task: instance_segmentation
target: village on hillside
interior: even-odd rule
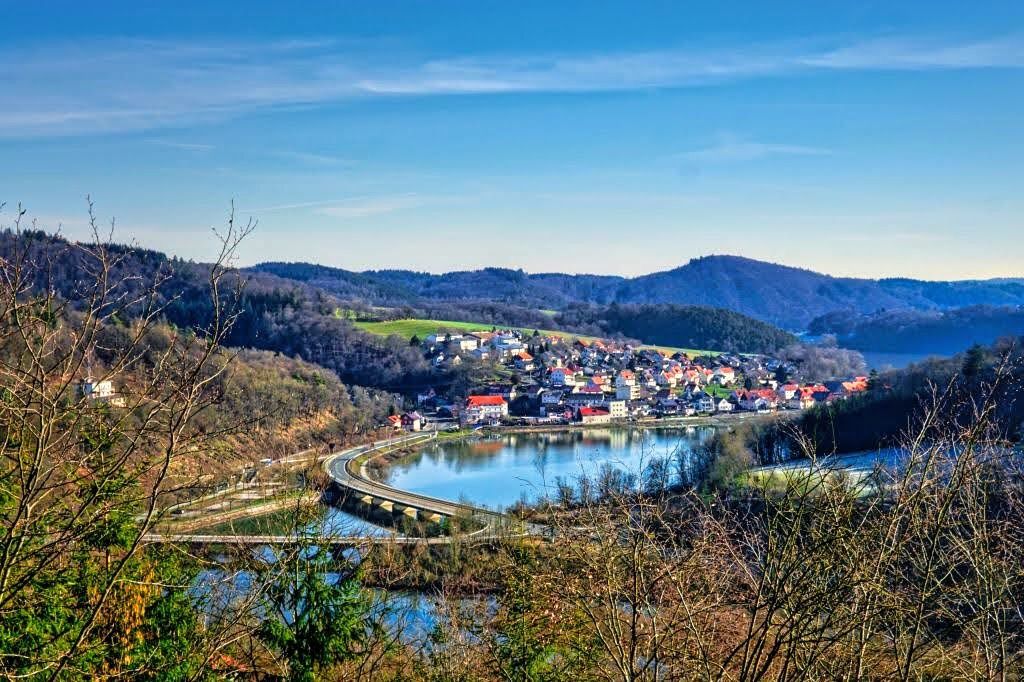
[[[468,333],[435,333],[418,342],[436,368],[458,367],[467,362],[490,363],[504,370],[505,380],[472,387],[464,397],[434,387],[417,394],[415,409],[390,418],[390,425],[397,430],[417,431],[455,422],[464,427],[507,424],[517,425],[602,424],[662,418],[702,416],[732,413],[768,413],[780,410],[799,410],[855,395],[868,389],[868,377],[859,375],[843,381],[822,381],[802,376],[800,367],[770,356],[741,354],[700,354],[666,350],[607,340],[585,339],[499,329]]]

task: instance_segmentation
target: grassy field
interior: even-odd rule
[[[358,321],[354,324],[359,328],[374,334],[383,335],[397,335],[407,339],[415,335],[422,339],[429,335],[443,331],[460,331],[464,332],[489,331],[492,326],[469,322],[421,319],[403,319],[383,322],[372,322]]]
[[[712,384],[705,387],[705,392],[715,398],[728,398],[735,389],[734,387],[728,387]]]
[[[410,340],[414,335],[422,339],[429,335],[445,331],[473,332],[478,331],[489,331],[493,325],[470,322],[424,319],[403,319],[390,321],[378,322],[355,321],[354,325],[365,331],[382,336],[396,335]],[[578,338],[584,341],[594,341],[596,337],[551,330],[539,329],[541,335],[556,336],[567,340]],[[660,351],[671,353],[682,351],[688,354],[715,355],[716,351],[688,349],[664,346],[644,346],[644,348],[654,348]],[[527,335],[532,334],[534,329],[523,328],[519,329]]]

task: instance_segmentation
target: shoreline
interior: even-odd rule
[[[353,462],[367,476],[378,483],[388,484],[386,470],[393,464],[440,440],[454,442],[470,440],[483,436],[499,436],[505,434],[529,434],[580,433],[592,430],[604,431],[617,429],[638,430],[676,429],[694,427],[726,428],[732,423],[765,423],[783,419],[791,419],[800,414],[798,411],[764,414],[740,413],[736,414],[610,422],[602,424],[570,424],[502,426],[484,427],[478,430],[451,432],[438,432],[438,438],[388,452],[377,452],[366,458],[358,457]]]
[[[526,425],[483,427],[481,431],[492,433],[541,433],[565,431],[580,431],[592,429],[636,428],[641,429],[674,428],[693,426],[725,426],[731,423],[767,422],[794,418],[799,415],[800,411],[791,411],[762,414],[744,412],[725,415],[695,416],[686,417],[652,418],[637,420],[614,421],[600,424],[581,424]]]

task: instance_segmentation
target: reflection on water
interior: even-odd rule
[[[364,594],[368,599],[368,619],[377,624],[397,639],[431,647],[438,645],[430,640],[431,633],[439,626],[450,627],[454,624],[472,622],[484,614],[493,615],[497,607],[496,599],[488,596],[466,597],[446,600],[436,595],[403,590],[391,591],[364,587]],[[220,567],[204,570],[198,575],[192,589],[192,595],[209,623],[235,616],[238,608],[247,608],[260,617],[281,617],[266,611],[265,603],[259,599],[260,592],[253,592],[258,578],[251,572],[243,570],[233,571]],[[274,561],[271,550],[264,548],[256,553],[265,561]],[[323,575],[325,582],[332,583],[339,579],[339,573],[328,572]],[[285,615],[286,622],[292,620]]]
[[[384,537],[395,533],[391,530],[387,529],[340,509],[336,506],[325,506],[325,516],[321,523],[313,525],[306,529],[306,534],[322,534],[326,536],[360,537]]]
[[[940,354],[930,353],[900,353],[876,351],[861,351],[867,365],[871,369],[882,371],[892,369],[901,369],[905,368],[911,364],[920,362],[931,357],[940,357]]]
[[[396,487],[443,499],[466,500],[496,508],[510,506],[523,498],[532,501],[553,492],[556,479],[575,480],[582,474],[594,476],[606,463],[627,472],[639,475],[653,458],[687,459],[695,447],[707,440],[714,430],[711,426],[673,429],[607,429],[543,433],[510,433],[476,440],[434,443],[408,458],[392,465],[387,482]]]

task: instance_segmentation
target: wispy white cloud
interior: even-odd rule
[[[144,130],[221,120],[256,110],[282,106],[308,105],[377,96],[425,96],[539,92],[584,92],[684,87],[736,80],[828,71],[898,71],[1024,67],[1024,37],[1014,35],[965,41],[896,37],[850,42],[794,42],[713,49],[690,48],[601,54],[550,54],[413,59],[336,41],[298,40],[265,43],[225,41],[214,43],[125,40],[90,44],[56,45],[0,50],[0,75],[6,105],[0,113],[0,136],[54,135]]]
[[[351,198],[347,199],[333,199],[291,203],[279,204],[257,207],[247,207],[241,206],[240,209],[248,213],[252,213],[256,214],[269,212],[288,211],[306,208],[310,208],[328,206],[352,200]]]
[[[242,207],[243,212],[258,215],[262,213],[311,209],[314,214],[339,218],[358,218],[389,213],[426,204],[440,199],[436,197],[428,197],[413,193],[391,195],[362,196],[280,204],[252,208]]]
[[[316,214],[337,218],[351,219],[360,218],[395,212],[401,210],[418,206],[424,203],[424,198],[414,194],[405,194],[392,196],[355,198],[316,209]]]
[[[886,38],[869,40],[803,57],[800,61],[809,67],[829,69],[912,70],[998,68],[1020,68],[1024,63],[1024,42],[1019,35],[994,39],[965,42],[944,42],[933,39]]]
[[[756,160],[778,156],[823,156],[831,154],[831,150],[818,147],[791,144],[769,143],[742,139],[729,135],[723,135],[714,145],[677,154],[672,158],[701,163],[721,163]]]
[[[151,144],[185,151],[198,152],[206,152],[215,149],[214,145],[198,143],[193,143],[155,139],[147,141]]]
[[[285,159],[293,160],[304,164],[320,166],[350,166],[354,164],[352,160],[327,154],[313,153],[297,151],[283,150],[269,152],[274,156]]]

